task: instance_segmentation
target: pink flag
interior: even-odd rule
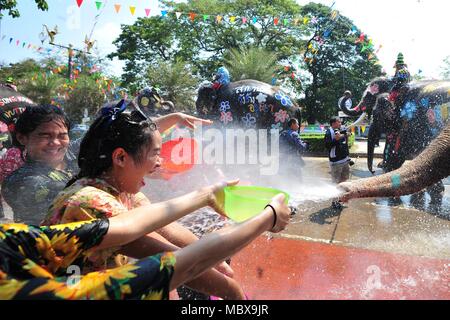
[[[148,8],[146,8],[145,11],[147,17],[148,17],[150,13],[150,9]]]

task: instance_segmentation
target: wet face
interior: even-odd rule
[[[52,120],[54,121],[44,123],[38,126],[34,131],[27,135],[17,134],[17,138],[22,145],[24,145],[29,159],[36,161],[44,162],[56,168],[64,163],[64,158],[70,141],[67,128],[62,120]]]
[[[299,127],[298,121],[294,121],[291,125],[291,129],[295,131],[296,131],[300,128]]]
[[[156,171],[161,165],[161,160],[160,155],[162,140],[161,136],[159,131],[155,131],[152,135],[152,144],[146,148],[143,152],[142,159],[140,162],[134,161],[132,157],[130,157],[123,169],[122,185],[121,187],[122,191],[134,194],[138,192],[145,184],[144,179],[146,175],[149,175]]]

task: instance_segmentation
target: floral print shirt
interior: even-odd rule
[[[81,178],[61,192],[54,200],[50,207],[47,215],[42,224],[49,225],[94,219],[109,218],[146,204],[150,204],[149,200],[143,193],[131,194],[122,193],[102,179]],[[99,270],[114,265],[112,259],[120,248],[112,248],[107,250],[102,250],[90,256],[89,259],[90,264],[86,263],[84,272],[91,270]]]
[[[169,284],[174,270],[175,256],[171,252],[155,255],[124,266],[99,272],[94,272],[71,279],[70,275],[74,274],[75,269],[69,270],[69,267],[82,265],[93,248],[101,243],[109,228],[109,222],[106,218],[60,225],[39,227],[20,224],[0,224],[0,300],[11,299],[161,299],[168,299],[169,293]]]

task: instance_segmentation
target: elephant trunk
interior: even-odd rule
[[[161,105],[164,110],[168,112],[173,112],[175,109],[174,103],[171,101],[167,100],[166,102],[166,100],[161,102]]]
[[[361,102],[355,107],[350,109],[345,106],[345,99],[342,99],[339,106],[340,108],[346,115],[354,117],[360,116],[363,112],[363,110],[361,110]]]
[[[450,152],[450,123],[449,121],[440,134],[420,155],[410,162],[398,169],[389,173],[378,176],[341,184],[338,186],[347,192],[340,199],[346,201],[352,198],[377,197],[388,197],[405,195],[414,193],[436,183],[440,180],[450,175],[450,162],[448,159]]]

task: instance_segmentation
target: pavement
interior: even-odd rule
[[[233,257],[232,264],[238,280],[252,299],[450,299],[450,178],[445,179],[445,194],[442,212],[437,214],[425,205],[421,210],[409,205],[410,197],[401,197],[399,202],[394,202],[388,199],[353,199],[341,210],[333,209],[330,205],[332,199],[321,200],[317,198],[313,201],[307,199],[314,195],[315,189],[332,192],[329,183],[330,179],[327,158],[305,158],[303,183],[292,187],[301,193],[307,194],[299,205],[299,211],[285,231],[280,234],[273,235],[268,233],[257,240]],[[352,169],[352,180],[369,176],[365,158],[358,158]]]

